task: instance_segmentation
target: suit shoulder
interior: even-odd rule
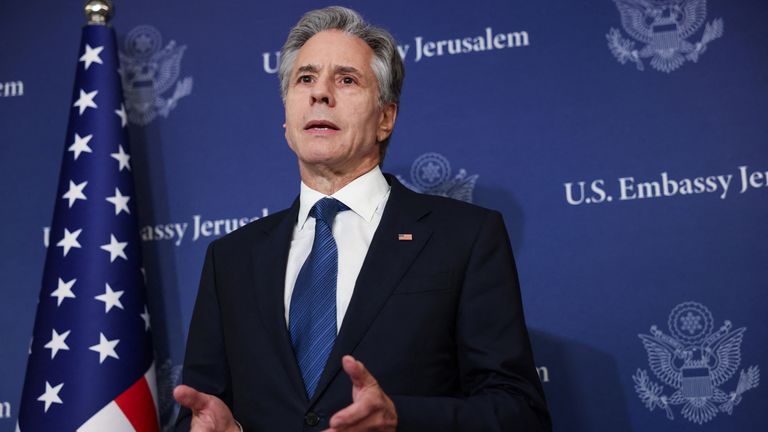
[[[441,196],[424,194],[411,191],[417,199],[427,205],[436,215],[447,216],[451,218],[460,219],[465,221],[478,219],[482,220],[487,218],[492,214],[498,214],[498,211],[475,204],[447,197]]]

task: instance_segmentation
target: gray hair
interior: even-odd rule
[[[339,30],[362,39],[373,51],[371,66],[378,83],[380,105],[394,103],[399,109],[399,102],[404,76],[404,67],[394,39],[388,31],[368,23],[356,12],[350,9],[338,6],[332,6],[307,12],[290,31],[280,54],[280,62],[278,71],[283,101],[285,101],[295,60],[299,51],[308,40],[316,34],[326,30]],[[382,160],[389,138],[382,143],[381,152]]]

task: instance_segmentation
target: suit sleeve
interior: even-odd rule
[[[461,386],[464,397],[391,396],[398,414],[400,432],[415,431],[425,432],[466,431],[521,431],[528,432],[551,431],[551,425],[542,389],[534,364],[523,313],[517,273],[508,236],[501,213],[489,212],[476,237],[466,270],[459,302],[456,329],[457,353]]]
[[[208,247],[189,331],[185,356],[182,378],[182,382],[199,391],[216,396],[224,401],[227,405],[231,406],[231,394],[230,377],[222,331],[220,309],[216,286],[215,240]],[[192,411],[182,407],[176,422],[175,431],[189,431]]]

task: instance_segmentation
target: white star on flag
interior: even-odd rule
[[[118,188],[115,188],[115,195],[106,198],[106,202],[107,201],[111,203],[115,206],[115,215],[119,215],[121,211],[125,211],[126,213],[131,214],[127,204],[131,197],[122,195]]]
[[[119,162],[119,172],[126,168],[130,171],[131,170],[130,163],[130,155],[124,152],[122,145],[119,145],[119,152],[110,154],[111,157],[115,159]]]
[[[58,334],[56,330],[52,328],[52,339],[43,347],[46,348],[51,349],[51,359],[53,359],[59,350],[68,350],[70,349],[65,341],[72,330],[68,330],[61,334]]]
[[[79,229],[71,233],[66,227],[64,230],[64,238],[57,243],[57,246],[63,248],[63,256],[67,257],[66,256],[71,248],[81,248],[81,244],[77,240],[83,229]]]
[[[101,364],[108,357],[112,357],[116,359],[120,359],[115,350],[116,345],[120,342],[119,339],[117,339],[110,341],[100,331],[100,339],[99,343],[90,347],[88,349],[99,353],[100,357],[99,363]]]
[[[145,324],[145,331],[149,330],[151,328],[150,321],[150,316],[148,312],[147,306],[145,304],[144,308],[144,312],[140,315]]]
[[[64,384],[64,383],[59,384],[53,388],[47,380],[45,383],[46,388],[44,394],[41,395],[37,400],[45,403],[45,407],[44,411],[47,412],[50,407],[53,403],[64,404],[58,395],[61,390]]]
[[[104,64],[99,56],[104,47],[100,46],[95,48],[93,48],[86,44],[85,47],[86,52],[79,58],[79,62],[85,62],[84,69],[87,70],[92,63]]]
[[[75,202],[77,199],[86,200],[88,198],[84,195],[83,190],[87,185],[87,181],[77,184],[70,180],[69,183],[69,189],[66,193],[62,195],[62,199],[68,199],[69,208],[71,208]]]
[[[79,134],[75,133],[75,140],[73,144],[67,150],[74,152],[74,160],[77,160],[81,153],[85,152],[92,153],[92,149],[88,145],[89,141],[90,141],[94,135],[90,134],[84,137],[80,137]]]
[[[127,123],[127,115],[125,109],[124,104],[121,103],[120,109],[114,111],[116,115],[120,116],[121,122],[121,127],[125,127]]]
[[[113,291],[107,282],[105,293],[94,297],[97,300],[101,301],[105,303],[105,313],[107,313],[115,306],[121,309],[125,309],[124,308],[119,298],[124,294],[124,291]]]
[[[84,111],[88,108],[97,108],[97,106],[93,100],[99,91],[95,90],[87,93],[82,89],[80,89],[80,94],[79,99],[72,105],[79,108],[79,115],[82,115]]]
[[[58,280],[58,285],[57,289],[53,291],[50,295],[52,297],[57,297],[57,307],[61,305],[61,304],[65,298],[76,298],[75,294],[72,292],[72,288],[75,283],[77,279],[73,279],[67,282],[60,278]]]
[[[110,262],[114,262],[117,257],[120,257],[126,260],[128,259],[124,251],[125,248],[128,244],[128,242],[120,242],[115,238],[114,234],[110,234],[110,243],[100,246],[101,249],[106,251],[110,253]]]

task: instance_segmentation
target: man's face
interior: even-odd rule
[[[391,104],[379,107],[378,83],[371,67],[373,51],[362,39],[336,30],[322,31],[310,38],[300,50],[295,60],[285,101],[285,135],[291,149],[297,154],[302,170],[331,172],[335,175],[360,175],[379,163],[379,142],[388,137],[394,124],[396,108]]]

